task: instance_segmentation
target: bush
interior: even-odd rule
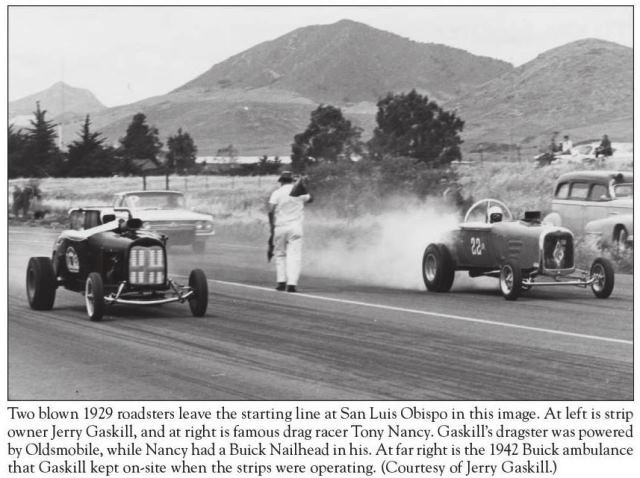
[[[423,199],[428,196],[441,196],[455,176],[451,170],[430,168],[427,164],[406,157],[386,157],[379,161],[366,159],[356,162],[349,161],[323,162],[310,169],[309,174],[311,189],[322,203],[323,208],[332,210],[340,216],[353,216],[365,213],[376,213],[385,209],[390,198],[399,197]]]

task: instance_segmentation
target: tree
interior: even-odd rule
[[[68,160],[65,166],[65,171],[66,175],[74,177],[109,176],[117,170],[117,165],[114,156],[113,148],[104,146],[105,139],[100,132],[91,132],[90,127],[91,123],[89,114],[87,115],[81,130],[78,134],[80,138],[69,144],[67,156]]]
[[[389,94],[377,103],[378,111],[376,116],[377,126],[374,131],[374,135],[369,144],[371,151],[378,159],[386,154],[396,156],[404,156],[414,158],[435,167],[449,163],[453,160],[462,159],[459,146],[462,142],[459,133],[463,130],[464,123],[455,113],[444,110],[436,103],[413,90],[407,94]]]
[[[265,155],[260,158],[256,170],[257,168],[256,174],[261,175],[277,174],[280,170],[281,162],[278,156],[275,156],[273,160],[269,160],[268,156]]]
[[[55,130],[57,125],[50,121],[45,119],[46,114],[46,110],[40,110],[40,102],[36,102],[36,110],[34,113],[35,119],[30,121],[31,127],[27,129],[26,138],[26,142],[22,159],[23,175],[42,177],[57,174],[62,161],[62,157],[56,142],[57,135]]]
[[[237,160],[238,152],[237,148],[235,148],[233,144],[229,144],[227,147],[219,148],[216,152],[216,156],[227,157],[229,163],[235,163]]]
[[[146,116],[142,113],[136,113],[133,118],[127,129],[125,137],[120,139],[121,147],[121,152],[124,162],[122,169],[124,173],[128,174],[136,172],[132,162],[133,159],[149,159],[158,164],[157,156],[163,144],[159,141],[157,128],[149,126],[146,122]]]
[[[26,170],[23,159],[26,146],[28,139],[27,135],[23,133],[21,129],[16,131],[13,124],[10,124],[8,128],[7,144],[8,154],[8,176],[12,178],[31,175]]]
[[[183,133],[181,128],[179,128],[177,134],[168,138],[167,144],[169,151],[167,157],[168,161],[167,165],[170,169],[175,170],[180,174],[183,174],[187,171],[195,167],[197,148],[192,138],[187,131]]]
[[[321,105],[311,113],[311,120],[306,130],[302,133],[295,135],[292,147],[292,168],[297,171],[303,171],[307,165],[313,162],[328,161],[336,161],[341,158],[350,158],[352,154],[360,152],[361,148],[360,136],[362,132],[360,128],[352,126],[351,122],[345,119],[340,109],[330,105]]]

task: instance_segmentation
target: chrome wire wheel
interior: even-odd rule
[[[95,301],[94,290],[92,281],[88,279],[85,285],[85,300],[87,313],[89,317],[93,316],[95,309]]]
[[[605,271],[604,266],[600,263],[594,263],[591,269],[592,278],[594,279],[592,286],[593,291],[597,294],[602,292],[604,289],[606,281],[605,278]]]
[[[424,269],[425,275],[428,280],[432,282],[435,280],[438,263],[437,259],[433,253],[429,253],[426,258],[424,264]]]
[[[591,289],[595,296],[602,299],[609,297],[613,291],[615,280],[615,275],[612,263],[607,259],[601,257],[595,259],[590,269]]]
[[[513,289],[513,280],[514,280],[512,267],[509,265],[505,265],[502,269],[501,273],[500,284],[501,289],[503,294],[506,295],[510,293]]]
[[[100,274],[96,272],[90,273],[85,282],[85,301],[87,313],[90,320],[95,321],[101,320],[104,314],[105,305],[104,294],[104,286],[102,278]]]
[[[501,267],[499,281],[501,293],[502,293],[506,300],[516,300],[522,291],[522,272],[515,262],[508,261]]]

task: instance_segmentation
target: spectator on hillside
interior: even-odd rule
[[[600,145],[596,148],[595,153],[595,157],[597,158],[601,155],[605,157],[612,156],[613,153],[611,143],[607,135],[605,134],[602,139]]]
[[[562,149],[561,154],[565,155],[567,154],[571,154],[571,151],[573,147],[572,141],[570,139],[569,135],[565,135],[563,140],[562,143]]]
[[[550,149],[550,153],[554,153],[562,151],[561,150],[561,145],[556,143],[556,139],[558,134],[557,130],[555,133],[554,131],[551,138]]]

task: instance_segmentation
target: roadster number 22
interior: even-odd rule
[[[208,284],[204,272],[199,269],[191,270],[188,285],[181,284],[167,277],[166,237],[151,231],[141,230],[141,220],[136,218],[119,219],[113,214],[104,214],[101,209],[82,208],[70,210],[73,229],[63,231],[55,242],[52,257],[32,257],[28,263],[26,277],[26,289],[30,307],[36,310],[49,310],[53,307],[57,288],[61,286],[69,290],[84,293],[87,314],[91,320],[101,320],[105,311],[105,306],[113,304],[155,305],[173,302],[188,302],[193,316],[204,316],[208,305]]]
[[[495,199],[484,199],[472,205],[466,214],[463,223],[444,237],[442,243],[428,244],[423,256],[422,270],[424,282],[429,291],[446,292],[451,288],[456,270],[467,271],[471,277],[486,276],[498,278],[501,292],[507,300],[516,300],[521,292],[534,287],[568,285],[591,288],[597,298],[606,298],[611,294],[614,286],[614,271],[610,261],[604,258],[595,258],[589,271],[578,270],[574,265],[574,237],[570,229],[541,223],[539,211],[526,212],[523,220],[514,220],[511,213],[505,204]]]

